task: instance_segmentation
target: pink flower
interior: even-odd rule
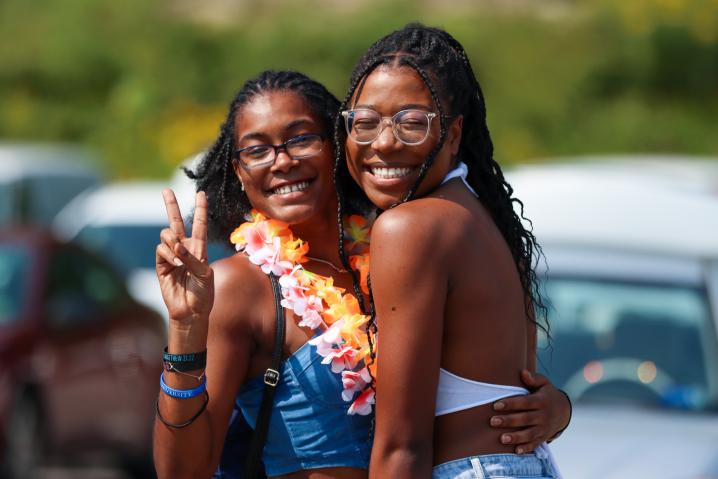
[[[371,381],[371,375],[366,367],[358,371],[350,371],[348,370],[342,371],[342,381],[343,385],[342,398],[347,402],[352,401],[355,393],[363,390]]]
[[[265,240],[266,236],[261,233],[263,233],[260,229],[263,224],[262,222],[256,226],[252,228],[248,228],[244,233],[244,237],[246,241],[246,245],[244,247],[249,255],[261,249],[265,244]],[[266,231],[264,232],[266,235]]]
[[[275,237],[272,244],[266,244],[256,251],[249,254],[249,260],[254,264],[259,265],[265,274],[273,273],[277,276],[281,276],[291,271],[293,266],[291,262],[287,261],[281,261],[279,258],[279,253],[281,244],[281,240],[279,237]]]
[[[334,348],[326,355],[322,361],[322,364],[327,364],[331,363],[332,372],[339,373],[346,369],[352,369],[356,364],[356,351],[350,347],[346,346],[341,348]]]
[[[349,408],[347,414],[351,415],[358,414],[362,416],[366,416],[372,412],[372,406],[375,402],[375,391],[371,387],[367,387],[357,398],[352,404]]]
[[[317,347],[317,353],[322,356],[325,357],[334,351],[334,345],[341,343],[341,326],[344,320],[338,320],[321,335],[308,341],[308,343]]]
[[[318,328],[324,324],[323,320],[320,314],[316,310],[312,309],[307,309],[302,316],[302,320],[297,323],[301,327],[308,327],[314,330]]]

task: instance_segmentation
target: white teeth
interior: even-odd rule
[[[309,185],[309,181],[304,181],[296,183],[289,185],[285,185],[274,189],[271,193],[280,195],[287,194],[292,192],[301,191],[305,190]]]
[[[371,171],[374,176],[384,179],[399,178],[407,175],[411,172],[412,168],[398,168],[376,167],[372,167]]]

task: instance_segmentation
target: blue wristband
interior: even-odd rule
[[[203,393],[206,389],[206,375],[202,382],[199,386],[193,389],[186,390],[182,390],[174,389],[168,386],[164,381],[164,371],[160,376],[160,387],[162,391],[169,396],[180,399],[187,399],[198,396]]]

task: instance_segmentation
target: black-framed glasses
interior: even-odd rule
[[[342,111],[348,136],[357,143],[364,145],[369,144],[376,140],[383,130],[385,125],[390,124],[395,137],[401,142],[410,146],[422,144],[428,138],[432,121],[438,114],[417,109],[410,109],[399,111],[391,117],[383,117],[374,110],[365,108]]]
[[[241,165],[249,169],[259,167],[272,165],[275,161],[280,150],[284,149],[288,156],[294,160],[299,160],[316,155],[322,151],[324,144],[325,135],[319,134],[306,134],[296,136],[279,145],[264,144],[251,146],[239,149],[235,151],[235,158],[239,159]]]

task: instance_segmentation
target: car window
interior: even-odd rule
[[[549,314],[551,339],[550,346],[544,334],[539,341],[539,358],[544,370],[558,386],[563,388],[575,399],[582,401],[618,401],[690,409],[702,409],[709,404],[709,374],[715,374],[715,366],[706,359],[716,346],[716,335],[711,319],[705,291],[693,287],[621,281],[602,281],[563,277],[547,279],[546,293],[552,304]]]
[[[82,229],[76,238],[76,241],[106,257],[120,272],[127,273],[134,269],[141,268],[155,269],[155,249],[160,240],[160,231],[167,226],[163,224],[155,225],[116,225],[88,226]],[[218,243],[208,243],[208,256],[210,262],[232,254],[233,250]]]
[[[127,296],[121,283],[110,269],[80,250],[72,248],[61,248],[51,260],[49,277],[47,310],[50,323],[57,327],[64,328],[96,321],[102,321],[110,311],[122,307],[127,300]]]
[[[0,225],[8,225],[14,222],[16,214],[16,207],[15,189],[13,183],[0,183]]]
[[[0,327],[10,323],[18,319],[26,296],[26,280],[30,265],[30,253],[26,248],[21,245],[0,245]]]

